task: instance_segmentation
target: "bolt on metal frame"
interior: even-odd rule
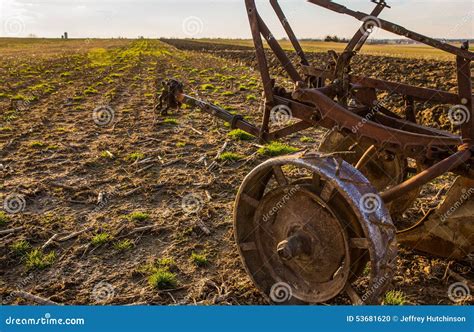
[[[375,145],[382,145],[387,150],[417,159],[422,155],[426,158],[424,163],[430,165],[444,161],[382,195],[387,201],[448,171],[459,171],[464,175],[473,176],[471,167],[466,167],[466,163],[471,161],[474,136],[474,114],[472,102],[472,86],[470,63],[474,56],[468,49],[468,42],[459,48],[422,35],[404,28],[396,24],[378,18],[379,14],[388,6],[385,1],[373,1],[376,5],[373,11],[369,14],[354,11],[331,1],[323,0],[309,0],[309,2],[336,12],[352,16],[361,21],[373,20],[372,26],[364,26],[358,30],[350,41],[342,54],[335,55],[336,66],[328,70],[310,66],[307,58],[277,0],[269,0],[302,62],[300,66],[305,75],[305,80],[301,76],[259,15],[254,0],[245,0],[256,51],[258,64],[264,86],[266,105],[262,126],[259,131],[260,137],[271,139],[282,137],[310,126],[317,125],[328,128],[337,127],[348,134],[351,128],[365,119],[360,115],[364,110],[353,108],[347,105],[347,98],[355,90],[355,97],[367,107],[377,104],[376,90],[382,90],[403,96],[407,102],[407,109],[412,121],[399,117],[387,110],[376,115],[376,121],[364,121],[365,125],[360,127],[356,137],[373,140]],[[456,56],[459,94],[353,75],[349,68],[351,59],[367,40],[374,24],[379,28],[450,53]],[[462,105],[469,113],[469,121],[463,124],[461,137],[414,123],[415,101],[428,101],[454,105]],[[270,74],[261,38],[265,39],[282,66],[297,86],[291,98],[278,93]],[[285,105],[291,108],[293,117],[302,119],[302,123],[287,127],[276,132],[269,133],[270,110],[277,105]],[[310,86],[302,81],[311,81],[316,82]],[[332,81],[328,86],[322,83],[327,80]],[[315,105],[316,110],[307,105]]]
[[[472,212],[474,200],[465,194],[467,187],[474,192],[473,150],[474,140],[474,119],[470,65],[474,55],[466,42],[459,48],[413,32],[378,17],[385,8],[390,8],[384,0],[372,0],[376,5],[370,14],[357,12],[328,0],[309,0],[309,2],[336,12],[352,16],[364,23],[349,42],[341,54],[331,51],[332,64],[326,68],[318,68],[311,65],[277,0],[269,0],[292,44],[300,63],[295,65],[290,59],[258,13],[254,0],[245,0],[256,52],[257,61],[263,84],[265,106],[262,123],[258,126],[249,123],[240,115],[234,115],[218,107],[177,91],[171,91],[178,102],[186,103],[230,123],[232,128],[239,128],[265,141],[272,141],[311,127],[318,126],[335,130],[357,142],[368,143],[369,148],[362,154],[355,167],[331,154],[306,152],[273,158],[258,166],[244,179],[236,198],[234,210],[234,234],[244,266],[256,286],[265,294],[271,294],[275,282],[284,280],[299,286],[293,289],[298,294],[284,303],[322,303],[344,292],[354,304],[376,303],[388,286],[394,274],[398,242],[415,249],[439,256],[460,259],[472,252],[474,223]],[[458,94],[355,75],[350,70],[350,61],[364,45],[375,26],[455,55],[458,80]],[[446,198],[437,211],[431,210],[416,225],[399,232],[393,223],[387,205],[402,196],[410,196],[418,188],[450,170],[459,176],[450,189]],[[361,170],[379,151],[402,159],[413,158],[423,170],[418,174],[380,192]],[[428,102],[457,105],[467,111],[469,120],[461,125],[461,136],[416,124],[416,102]],[[291,93],[276,85],[276,78],[272,77],[262,39],[266,42],[295,86]],[[377,96],[377,90],[404,97],[406,114],[405,119],[381,106]],[[270,131],[271,111],[280,106],[289,107],[292,117],[300,121],[275,131]],[[361,269],[369,260],[371,264],[369,291],[362,298],[351,285],[351,279],[360,277]],[[265,222],[264,211],[272,211],[277,201],[290,192],[298,193],[282,207],[282,218],[272,215],[272,222]],[[289,166],[311,172],[312,177],[299,179],[292,184],[285,175],[282,167]],[[367,197],[381,198],[373,212],[362,208],[360,203]],[[326,267],[324,273],[335,272],[329,282],[318,273],[317,264]],[[277,188],[265,193],[271,178],[276,178]],[[335,238],[327,248],[317,239],[322,238]],[[301,268],[300,259],[306,263],[309,258],[311,263]],[[453,213],[451,207],[460,205],[459,209]],[[356,105],[349,103],[350,99],[357,100]]]
[[[384,0],[372,0],[376,6],[370,14],[352,10],[328,0],[308,0],[308,2],[339,13],[351,16],[365,23],[358,29],[341,54],[331,51],[335,64],[330,68],[319,68],[311,65],[292,28],[277,0],[269,0],[300,60],[300,64],[294,65],[261,17],[258,11],[254,0],[245,0],[246,7],[256,52],[256,58],[263,85],[265,106],[261,125],[257,126],[247,122],[241,115],[234,115],[216,106],[196,99],[188,95],[180,94],[180,101],[199,108],[230,123],[232,128],[238,128],[258,137],[263,141],[272,141],[315,126],[331,129],[336,128],[346,135],[353,135],[358,141],[362,138],[387,151],[414,159],[424,166],[426,170],[407,181],[381,194],[387,203],[403,193],[414,189],[447,172],[451,171],[459,175],[473,178],[472,159],[474,139],[474,118],[471,71],[470,66],[474,53],[469,51],[469,43],[464,43],[460,48],[422,35],[378,17],[385,8],[390,8]],[[458,81],[458,94],[434,89],[354,75],[350,69],[350,61],[364,45],[375,25],[379,28],[455,55]],[[461,126],[462,136],[416,124],[416,105],[417,101],[457,105],[468,111],[468,120]],[[295,85],[295,89],[291,94],[276,85],[276,79],[271,75],[262,38],[266,41],[272,52]],[[405,119],[381,106],[378,101],[376,91],[387,91],[391,94],[402,96],[405,100],[407,115]],[[282,105],[291,109],[292,117],[301,121],[271,132],[269,127],[272,108]],[[364,107],[353,107],[348,104],[349,95],[353,97]],[[366,115],[373,110],[375,104],[377,111],[372,119],[368,119]],[[351,132],[354,127],[358,128],[356,133]]]

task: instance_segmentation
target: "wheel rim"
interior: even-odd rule
[[[406,168],[405,162],[398,156],[394,155],[392,160],[371,159],[361,170],[361,171],[368,179],[374,187],[380,191],[382,191],[392,186],[397,185],[403,181],[405,177],[405,173],[404,172]],[[319,148],[319,151],[327,153],[341,151],[350,151],[354,153],[345,155],[344,158],[350,164],[355,165],[370,146],[369,144],[354,140],[351,136],[345,136],[338,132],[333,130],[328,133],[324,138]]]
[[[375,188],[380,192],[390,188],[401,183],[407,179],[409,175],[407,172],[407,159],[397,155],[392,155],[390,159],[384,160],[380,158],[376,159],[371,159],[361,170]],[[339,151],[350,151],[354,153],[344,155],[343,158],[350,164],[355,165],[370,146],[371,145],[354,139],[350,136],[345,136],[336,130],[332,130],[326,134],[321,144],[318,151],[327,153]],[[421,189],[416,189],[393,201],[388,207],[392,216],[401,216],[407,209],[411,207],[416,199],[419,195]]]
[[[393,262],[396,256],[395,229],[386,210],[383,206],[368,217],[357,206],[362,194],[368,189],[373,195],[376,191],[360,173],[344,161],[341,165],[333,158],[315,158],[310,160],[294,156],[276,158],[259,166],[246,177],[237,197],[234,217],[235,237],[245,267],[254,284],[273,302],[286,304],[319,303],[329,301],[345,291],[354,303],[373,303],[378,298],[390,281],[393,274]],[[376,285],[373,292],[361,300],[352,288],[351,283],[359,278],[369,258],[372,266],[369,284]],[[315,172],[313,178],[304,178],[297,181],[290,181],[282,171],[282,167],[287,165],[310,169]],[[367,244],[354,246],[353,240],[359,240],[364,237]],[[363,189],[360,193],[352,183],[359,182]],[[271,178],[277,183],[276,188],[271,188]],[[359,224],[359,220],[363,220],[363,224]],[[339,171],[341,176],[335,176]]]

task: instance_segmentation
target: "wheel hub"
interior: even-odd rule
[[[341,292],[349,275],[349,247],[344,228],[327,206],[320,200],[318,196],[301,186],[297,185],[280,188],[266,195],[261,202],[255,216],[255,224],[259,226],[257,242],[262,258],[275,279],[284,280],[293,286],[293,296],[303,301],[316,302],[326,301]]]
[[[234,214],[235,237],[244,266],[255,285],[273,302],[286,304],[325,303],[344,292],[353,304],[376,303],[390,282],[396,253],[395,229],[387,210],[383,204],[374,211],[363,209],[364,198],[376,195],[376,190],[360,172],[345,162],[332,157],[302,154],[271,159],[255,168],[244,180],[237,196]],[[354,287],[368,288],[368,292],[360,296]],[[363,271],[370,260],[370,276],[364,275]]]

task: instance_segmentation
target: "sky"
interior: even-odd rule
[[[71,38],[101,38],[120,37],[135,38],[139,36],[150,38],[166,37],[187,38],[219,37],[226,38],[251,38],[244,0],[76,0],[0,0],[0,37],[24,37],[32,34],[38,37],[60,37],[66,30]],[[474,0],[387,0],[392,9],[385,8],[380,17],[431,37],[447,39],[474,39]],[[360,26],[359,22],[351,17],[335,13],[302,0],[280,0],[280,3],[299,38],[322,38],[329,34],[341,37],[351,37]],[[279,38],[286,36],[284,31],[273,13],[268,0],[256,0],[259,10],[275,36]],[[370,0],[337,0],[337,2],[357,11],[369,13],[374,5]],[[399,37],[377,29],[373,37],[377,39]]]

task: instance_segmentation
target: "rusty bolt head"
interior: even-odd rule
[[[291,248],[292,247],[288,245],[288,241],[287,240],[283,240],[285,241],[280,242],[277,247],[277,252],[281,259],[282,258],[284,260],[290,260],[293,258],[293,254]]]
[[[394,160],[395,159],[395,155],[393,153],[386,151],[384,151],[383,155],[383,159],[388,162],[390,162]]]
[[[298,257],[302,255],[309,255],[311,251],[311,241],[308,236],[301,232],[299,232],[291,236],[287,239],[281,242],[277,246],[277,252],[280,257],[285,260],[290,260]]]

